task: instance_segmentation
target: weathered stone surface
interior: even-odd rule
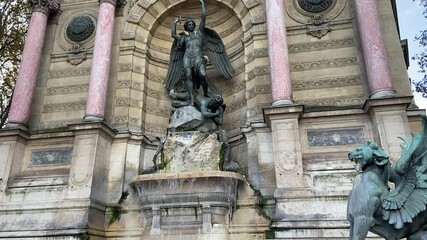
[[[174,132],[177,131],[193,131],[210,132],[218,129],[217,125],[214,123],[212,119],[205,119],[200,112],[193,106],[185,106],[187,107],[182,107],[176,110],[172,116],[170,120],[169,128]]]
[[[183,239],[187,240],[206,239],[226,240],[230,239],[227,225],[230,224],[228,220],[233,212],[233,206],[237,199],[238,184],[242,185],[245,181],[242,175],[234,173],[219,171],[194,171],[196,172],[155,174],[141,175],[134,177],[131,184],[137,192],[140,204],[147,221],[142,235],[144,239]]]
[[[163,162],[157,162],[166,165],[165,172],[181,172],[196,171],[215,170],[219,170],[219,166],[221,158],[221,147],[223,143],[217,140],[217,133],[210,134],[199,132],[177,132],[169,134],[165,142],[163,152]]]

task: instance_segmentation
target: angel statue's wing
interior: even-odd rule
[[[165,79],[165,82],[167,91],[174,89],[176,84],[182,79],[184,73],[183,69],[183,65],[184,45],[183,38],[178,38],[180,39],[174,39],[174,41],[171,48],[169,65],[167,75]]]
[[[402,139],[406,144],[406,148],[402,147],[402,154],[400,158],[396,163],[392,165],[390,173],[390,181],[395,182],[395,189],[387,194],[382,202],[383,212],[383,219],[394,226],[397,229],[402,228],[405,223],[411,223],[414,218],[421,212],[426,210],[427,200],[427,129],[427,117],[423,117],[423,131],[414,135],[412,141],[410,142],[404,139]]]
[[[218,71],[222,74],[228,79],[232,78],[234,75],[234,71],[227,55],[225,47],[219,35],[213,30],[208,28],[204,28],[203,35],[203,51],[208,57],[210,61]]]

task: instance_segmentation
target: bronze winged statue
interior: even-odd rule
[[[171,48],[168,72],[165,81],[167,91],[175,90],[177,85],[180,81],[184,82],[185,91],[189,93],[189,104],[194,106],[195,92],[201,85],[205,96],[209,98],[209,89],[216,94],[220,94],[213,84],[211,83],[206,75],[206,60],[204,56],[207,55],[210,62],[218,71],[228,79],[233,78],[234,71],[227,55],[225,47],[218,33],[211,29],[205,27],[206,19],[206,8],[203,0],[199,0],[201,4],[201,21],[197,31],[195,22],[190,18],[185,21],[184,26],[185,32],[177,34],[176,25],[181,19],[175,18],[173,22],[171,34],[174,40]]]
[[[414,135],[411,142],[402,138],[407,147],[402,147],[402,154],[397,162],[391,164],[388,156],[383,149],[373,142],[368,142],[363,146],[351,150],[348,155],[349,160],[356,164],[356,169],[360,172],[354,180],[353,188],[349,196],[347,217],[350,222],[350,240],[361,240],[366,238],[368,231],[375,233],[386,239],[398,239],[407,238],[408,240],[427,239],[427,144],[427,118],[423,117],[423,131]],[[394,182],[394,189],[390,190],[389,182]]]

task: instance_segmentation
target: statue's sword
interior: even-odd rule
[[[178,23],[184,22],[190,19],[200,19],[201,17],[202,16],[192,17],[186,17],[178,16],[180,17],[176,17],[172,18],[175,20],[179,20]]]

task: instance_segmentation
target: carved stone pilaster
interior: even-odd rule
[[[33,12],[41,12],[49,16],[49,15],[53,15],[60,12],[60,5],[59,0],[28,0],[28,3],[32,5],[33,9]]]
[[[100,4],[105,3],[109,3],[116,7],[120,7],[124,5],[125,3],[126,5],[126,0],[99,0],[99,2]]]

